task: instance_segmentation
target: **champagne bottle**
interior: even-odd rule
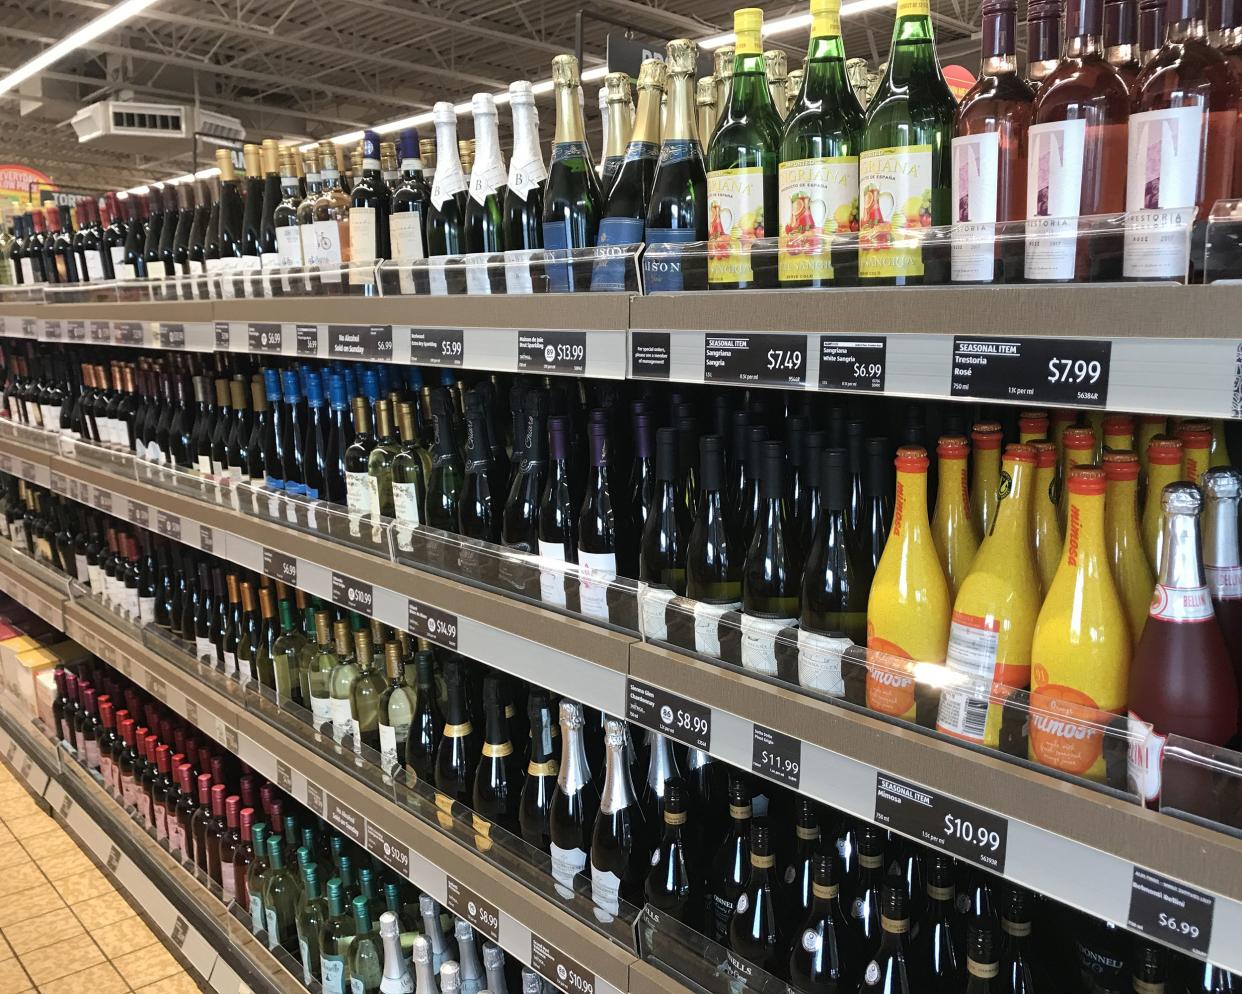
[[[777,639],[781,629],[796,626],[801,612],[802,562],[796,540],[796,527],[788,513],[786,502],[785,452],[783,442],[763,442],[760,484],[761,510],[747,554],[743,572],[743,603],[741,657],[743,667],[772,676],[778,673]]]
[[[752,820],[750,828],[750,868],[746,882],[736,901],[729,928],[729,946],[736,953],[748,961],[777,976],[783,976],[786,964],[783,960],[787,947],[778,909],[786,896],[775,868],[775,857],[769,822],[763,818]]]
[[[1104,471],[1097,467],[1080,465],[1070,469],[1067,482],[1069,524],[1060,563],[1037,618],[1031,650],[1032,679],[1031,683],[1030,758],[1061,771],[1096,780],[1105,778],[1103,725],[1125,705],[1132,649],[1129,624],[1108,567],[1104,535]]]
[[[1037,458],[1031,446],[1009,445],[1004,452],[1000,501],[992,531],[985,539],[955,599],[947,653],[947,669],[953,679],[942,692],[936,729],[975,743],[996,747],[1000,741],[1002,706],[999,700],[1030,685],[1030,646],[1041,602],[1041,587],[1031,536],[1032,476]]]
[[[758,8],[744,8],[734,11],[735,47],[728,101],[711,138],[707,156],[708,228],[708,282],[710,287],[742,289],[771,284],[770,261],[752,257],[752,242],[777,230],[778,165],[782,123],[768,89],[762,52],[763,13]]]
[[[415,988],[414,981],[407,966],[401,943],[401,931],[397,916],[389,910],[380,914],[379,925],[379,935],[383,948],[383,960],[382,977],[379,987],[380,994],[414,994]]]
[[[470,718],[466,695],[466,677],[463,660],[454,656],[444,662],[443,673],[447,693],[445,719],[442,735],[436,752],[435,788],[453,801],[469,807],[472,802],[474,777],[480,758],[480,748]]]
[[[493,672],[484,678],[482,693],[485,727],[482,757],[475,772],[473,787],[473,811],[481,818],[515,834],[519,829],[518,812],[520,797],[520,770],[506,723],[503,678]]]
[[[620,900],[632,904],[639,903],[647,860],[645,818],[632,788],[626,751],[626,727],[621,721],[610,719],[605,723],[606,767],[605,782],[591,836],[590,851],[591,873],[591,893],[595,916],[602,922],[611,922],[620,912]]]
[[[549,815],[550,847],[553,874],[557,891],[563,899],[569,899],[574,891],[574,877],[586,868],[594,823],[599,807],[599,796],[590,774],[583,737],[584,720],[582,706],[575,702],[563,700],[560,705],[560,720],[562,751],[557,783]]]
[[[951,608],[948,585],[930,539],[926,500],[926,480],[928,461],[925,450],[916,446],[904,446],[897,451],[897,488],[891,530],[872,583],[868,604],[868,649],[878,652],[878,658],[869,658],[866,690],[867,706],[886,715],[926,721],[928,717],[916,713],[917,697],[923,689],[905,667],[903,660],[935,664],[944,662],[947,649]]]
[[[599,104],[603,126],[602,130],[604,141],[599,169],[602,194],[607,197],[624,160],[628,139],[634,123],[634,112],[629,73],[613,71],[607,74],[599,93]]]
[[[863,953],[860,939],[851,926],[841,901],[838,859],[828,853],[818,852],[812,858],[811,905],[802,920],[791,945],[788,968],[791,988],[806,994],[849,994],[854,991],[861,976]]]
[[[484,943],[482,949],[482,956],[486,979],[486,988],[490,994],[508,994],[508,988],[505,973],[505,956],[500,947],[489,941]]]
[[[504,236],[503,213],[507,175],[499,140],[497,111],[494,99],[487,93],[476,93],[471,101],[476,141],[476,160],[470,176],[470,186],[464,219],[466,251],[473,253],[501,253],[507,248]],[[478,292],[486,287],[490,290],[485,268],[479,282],[470,284],[472,292]]]
[[[433,111],[436,134],[437,166],[432,186],[426,223],[427,255],[434,257],[458,255],[466,251],[465,232],[465,218],[468,185],[462,166],[457,143],[456,116],[452,103],[441,101],[435,104]],[[435,277],[433,273],[433,294],[436,288]],[[441,292],[448,292],[442,285]]]
[[[939,465],[937,498],[931,525],[933,539],[949,586],[950,596],[956,598],[962,584],[969,572],[979,547],[980,535],[975,521],[971,513],[972,505],[967,483],[967,464],[970,454],[970,445],[964,437],[947,435],[940,438],[937,447],[937,456]]]
[[[543,196],[548,174],[539,140],[539,123],[532,85],[528,80],[514,81],[509,86],[510,104],[513,117],[513,148],[504,200],[504,215],[503,228],[506,248],[510,254],[506,256],[506,288],[509,293],[533,293],[530,263],[532,252],[542,247]]]
[[[549,849],[549,817],[559,769],[556,738],[559,734],[559,727],[546,690],[532,687],[527,702],[530,730],[529,758],[521,790],[519,806],[519,822],[523,839],[530,845],[545,851]]]
[[[1203,487],[1205,502],[1203,533],[1203,556],[1206,578],[1212,596],[1214,612],[1229,651],[1236,676],[1242,676],[1242,562],[1239,558],[1238,525],[1239,498],[1242,494],[1242,474],[1230,467],[1215,467],[1203,475]]]
[[[416,980],[415,990],[416,994],[440,994],[436,973],[432,966],[433,955],[430,943],[427,937],[420,935],[414,941],[411,953],[411,957],[415,968]],[[436,931],[428,933],[433,936],[438,933],[438,926]],[[427,895],[422,895],[420,899],[420,904]],[[442,933],[439,941],[443,943]]]
[[[881,899],[881,928],[878,947],[865,968],[858,994],[913,994],[921,989],[916,978],[912,975],[909,963],[908,942],[910,927],[907,892],[900,881],[884,882]]]

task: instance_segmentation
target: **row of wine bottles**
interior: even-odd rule
[[[659,736],[631,739],[621,723],[608,718],[603,798],[588,767],[580,707],[562,701],[561,733],[578,757],[565,756],[583,778],[574,798],[579,806],[627,801],[605,818],[612,833],[592,833],[590,890],[599,914],[606,914],[605,898],[635,900],[702,932],[729,951],[720,965],[736,972],[734,956],[811,994],[860,991],[1031,992],[1055,990],[1118,994],[1233,990],[1234,978],[1223,971],[1182,957],[922,847],[830,811],[800,796],[709,760],[681,778],[686,751]],[[439,908],[385,868],[113,669],[92,661],[75,671],[58,669],[54,732],[176,857],[217,885],[222,898],[248,912],[257,935],[301,958],[307,984],[317,979],[330,991],[356,990],[428,994],[507,990],[516,966],[488,942],[480,958],[473,930],[459,920],[448,934]],[[546,700],[530,693],[530,756],[546,730]],[[641,802],[630,785],[630,771],[646,762],[649,770]],[[643,857],[610,864],[623,871],[613,880],[599,866],[633,849]],[[522,969],[524,994],[538,992],[537,980]],[[436,681],[418,692],[434,697]]]

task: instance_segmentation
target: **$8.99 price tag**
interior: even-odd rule
[[[711,737],[711,708],[630,678],[627,683],[627,719],[691,747],[709,752]]]

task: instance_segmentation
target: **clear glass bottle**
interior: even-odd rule
[[[353,684],[351,695],[352,725],[351,729],[354,753],[361,755],[363,745],[376,752],[380,750],[380,725],[382,700],[388,689],[388,682],[384,673],[376,665],[376,659],[368,645],[365,654],[361,645],[358,649],[359,674]],[[394,641],[390,646],[397,647]]]

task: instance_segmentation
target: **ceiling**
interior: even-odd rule
[[[158,0],[152,7],[70,55],[15,93],[0,95],[0,161],[26,164],[49,173],[64,188],[91,190],[125,188],[191,171],[194,148],[145,155],[141,148],[119,153],[80,144],[68,122],[81,106],[110,96],[131,95],[139,99],[193,104],[241,119],[250,141],[265,138],[324,138],[427,110],[437,100],[465,101],[476,91],[500,92],[514,79],[546,80],[554,54],[573,50],[576,12],[584,9],[584,67],[602,64],[607,33],[624,30],[593,15],[629,26],[641,40],[708,36],[731,28],[732,0],[474,0]],[[0,0],[0,72],[8,72],[114,5],[115,0]],[[979,0],[932,0],[942,60],[975,65]],[[845,17],[847,53],[877,63],[886,57],[893,7]],[[807,37],[803,29],[768,38],[767,45],[787,49],[791,70],[801,63]],[[804,3],[761,3],[769,19],[807,10]],[[588,84],[588,133],[598,135],[594,84]],[[552,123],[546,96],[543,130],[550,139]],[[209,148],[198,153],[200,168],[210,156]]]

